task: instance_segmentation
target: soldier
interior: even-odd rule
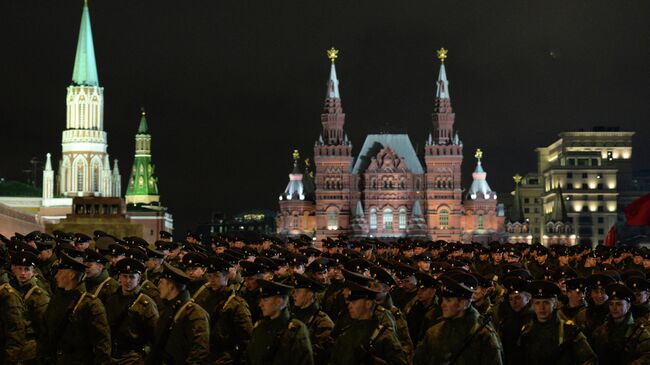
[[[472,295],[477,285],[477,281],[472,275],[460,272],[446,275],[441,277],[443,285],[441,292],[442,300],[442,315],[444,319],[429,329],[425,336],[416,349],[414,360],[414,365],[437,364],[484,364],[497,365],[502,364],[502,353],[500,343],[497,335],[487,321],[481,318],[478,313],[471,305]]]
[[[205,275],[207,271],[207,256],[201,253],[195,252],[189,252],[183,256],[182,261],[186,273],[190,278],[190,282],[188,285],[188,290],[192,299],[196,302],[200,302],[204,299],[202,297],[208,294],[206,291],[208,287],[208,285],[205,279]]]
[[[292,287],[266,280],[258,280],[259,302],[263,318],[255,324],[249,345],[246,352],[246,364],[251,365],[275,365],[279,364],[298,365],[310,365],[314,364],[312,349],[308,331],[304,323],[296,319],[291,318],[287,307]]]
[[[107,298],[118,290],[119,284],[113,277],[109,276],[108,270],[106,270],[106,265],[108,264],[109,260],[102,255],[95,251],[87,248],[84,252],[83,260],[85,265],[87,265],[85,282],[87,291],[98,297],[103,303],[106,303]]]
[[[603,324],[609,312],[607,301],[608,299],[605,288],[608,285],[616,281],[610,276],[606,274],[595,274],[586,279],[590,294],[590,301],[587,307],[579,311],[575,318],[576,323],[582,328],[586,336],[590,339],[594,329]]]
[[[187,287],[190,281],[189,276],[179,269],[164,262],[163,266],[164,270],[158,285],[163,304],[159,319],[154,332],[153,350],[147,358],[147,364],[203,364],[207,361],[209,354],[209,322],[208,315],[205,310],[191,300]]]
[[[596,355],[588,343],[586,338],[573,321],[561,319],[557,311],[557,296],[561,294],[560,288],[554,282],[539,280],[529,283],[529,291],[532,296],[533,307],[535,312],[535,318],[525,326],[517,344],[518,348],[516,352],[517,363],[530,365],[541,364],[574,364],[593,365],[597,364]]]
[[[44,322],[44,315],[50,300],[50,295],[38,285],[35,275],[35,269],[39,258],[30,252],[25,251],[14,254],[11,258],[11,269],[13,276],[11,283],[21,297],[24,304],[25,310],[24,316],[25,322],[26,341],[23,345],[24,360],[31,360],[35,359],[37,355],[36,342],[42,335],[42,326]]]
[[[630,309],[634,294],[632,290],[621,284],[613,283],[606,287],[608,302],[609,316],[604,324],[595,329],[593,333],[593,346],[596,350],[599,358],[599,363],[603,365],[618,364],[622,365],[631,364],[650,364],[650,335],[642,323],[635,323]]]
[[[259,305],[259,294],[258,279],[262,278],[267,270],[265,267],[259,264],[247,261],[241,261],[240,266],[242,269],[241,274],[244,280],[243,284],[240,288],[240,295],[247,303],[251,312],[252,320],[254,323],[261,318],[261,311]]]
[[[295,288],[292,295],[294,302],[294,306],[292,312],[292,317],[302,321],[306,326],[310,334],[310,340],[312,345],[314,360],[315,365],[327,364],[330,357],[330,351],[333,344],[331,333],[334,327],[334,323],[326,313],[321,310],[318,302],[316,299],[317,293],[325,289],[324,285],[306,276],[299,274],[294,274],[294,284]]]
[[[43,338],[39,342],[39,353],[45,363],[56,364],[75,364],[86,363],[91,359],[96,364],[111,364],[111,348],[110,331],[104,306],[97,296],[86,291],[82,276],[88,267],[82,263],[61,252],[59,265],[55,276],[56,286],[60,289],[50,302],[44,316]]]
[[[439,282],[431,276],[423,272],[419,272],[415,274],[418,281],[418,291],[415,299],[407,304],[404,309],[406,316],[409,331],[412,342],[416,346],[424,336],[426,332],[432,325],[436,323],[441,315],[440,304],[437,295],[437,290],[439,286]]]
[[[22,353],[22,349],[26,340],[26,322],[24,316],[24,307],[20,295],[8,282],[8,276],[4,271],[4,264],[0,266],[0,364],[17,364],[22,361],[26,360]],[[4,261],[0,255],[0,261]]]
[[[516,349],[516,344],[524,325],[533,319],[534,313],[530,301],[531,297],[528,291],[527,281],[519,277],[508,277],[502,282],[507,291],[507,300],[500,304],[496,314],[495,324],[500,336],[503,345],[504,355],[504,363],[511,364],[515,363],[514,357]]]
[[[635,296],[630,310],[636,322],[642,321],[647,325],[650,320],[650,306],[649,295],[650,283],[642,277],[631,277],[625,282],[628,287],[634,291]]]
[[[211,364],[239,364],[250,339],[253,325],[247,303],[244,299],[236,295],[235,290],[229,286],[229,273],[231,266],[228,262],[215,257],[207,258],[208,286],[207,295],[203,297],[203,301],[197,303],[206,310],[209,316],[210,332],[210,358]]]
[[[490,296],[494,290],[494,284],[490,278],[487,278],[478,274],[474,275],[478,282],[477,287],[472,297],[472,304],[479,314],[483,316],[492,316],[495,309],[495,305],[491,301]]]
[[[146,294],[153,299],[157,306],[161,305],[160,293],[157,285],[163,271],[162,264],[164,256],[162,252],[145,248],[147,256],[147,260],[145,262],[146,271],[143,277],[142,283],[140,285],[142,292]]]
[[[144,264],[134,259],[126,258],[119,261],[114,269],[119,275],[120,289],[108,298],[106,304],[107,317],[111,331],[112,347],[112,359],[115,364],[144,364],[145,352],[151,349],[153,334],[159,316],[157,307],[153,300],[141,291],[139,284],[145,271]]]
[[[336,340],[332,349],[332,355],[329,364],[334,365],[379,364],[403,365],[407,364],[407,360],[393,327],[383,324],[375,314],[376,299],[378,292],[374,290],[351,281],[346,282],[348,311],[351,321]]]
[[[587,288],[587,280],[583,278],[576,278],[565,281],[565,284],[567,292],[568,303],[558,310],[561,317],[566,320],[574,320],[578,313],[586,307],[585,296],[585,292]]]

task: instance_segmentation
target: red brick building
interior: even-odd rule
[[[321,115],[322,133],[314,145],[315,174],[312,183],[311,176],[300,173],[297,158],[287,187],[279,202],[280,208],[277,225],[278,233],[287,235],[308,234],[319,238],[336,236],[343,233],[356,237],[417,237],[458,241],[495,240],[503,229],[504,216],[497,208],[496,193],[490,190],[479,159],[472,186],[476,191],[470,190],[463,205],[461,178],[461,166],[463,158],[463,144],[454,128],[455,116],[452,109],[444,61],[447,51],[442,49],[437,52],[441,61],[431,121],[431,131],[425,144],[423,156],[419,156],[407,134],[371,134],[367,136],[357,156],[353,156],[352,145],[344,129],[345,121],[335,64],[337,51],[332,49],[327,52],[331,62],[323,113]],[[307,185],[304,180],[306,175],[310,179]]]

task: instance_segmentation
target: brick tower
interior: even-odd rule
[[[335,63],[339,51],[331,47],[327,52],[331,65],[323,111],[321,115],[321,121],[323,129],[322,133],[314,147],[316,206],[316,235],[320,237],[335,236],[342,231],[349,229],[351,217],[350,198],[350,171],[353,160],[352,153],[352,146],[344,132],[345,115],[343,111],[339,91]]]
[[[431,239],[460,240],[463,232],[462,223],[463,214],[461,180],[461,166],[463,158],[463,145],[454,129],[454,123],[455,115],[452,110],[447,77],[444,62],[447,57],[447,51],[443,48],[436,52],[441,62],[432,117],[433,129],[433,135],[429,135],[425,148],[426,180],[426,210],[425,214]]]

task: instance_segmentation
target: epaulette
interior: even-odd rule
[[[0,285],[0,291],[6,289],[8,293],[13,293],[13,288],[9,283],[5,283],[5,284]]]
[[[393,306],[392,308],[391,306],[391,311],[395,318],[396,318],[400,317],[402,313],[401,312],[399,308],[395,306]]]
[[[379,306],[375,309],[380,312],[385,312],[385,308],[381,306]]]

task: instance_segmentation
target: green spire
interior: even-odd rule
[[[142,107],[141,110],[141,118],[138,131],[138,134],[148,134],[148,125],[146,119],[146,113],[144,107]]]
[[[99,85],[93,42],[89,11],[86,0],[83,7],[81,22],[78,41],[73,72],[72,81],[73,85],[97,86]]]

